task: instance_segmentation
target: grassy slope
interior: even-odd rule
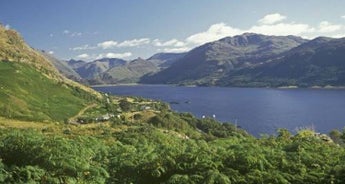
[[[23,38],[15,30],[8,30],[0,25],[0,112],[0,116],[16,119],[38,121],[62,121],[76,114],[87,105],[95,102],[95,98],[102,98],[99,93],[89,88],[72,81],[62,76],[46,58],[26,44]]]
[[[78,113],[81,108],[87,103],[85,99],[79,98],[73,89],[62,83],[49,79],[29,65],[11,62],[0,62],[0,84],[1,88],[0,95],[0,115],[5,117],[28,120],[36,120],[40,121],[45,120],[52,120],[61,121],[68,117],[72,116]]]

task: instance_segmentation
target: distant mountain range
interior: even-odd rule
[[[134,83],[139,81],[140,77],[141,77],[146,74],[157,72],[159,70],[158,66],[154,63],[148,60],[145,60],[141,58],[139,58],[125,63],[124,65],[110,68],[110,69],[102,73],[100,76],[103,83]]]
[[[269,36],[260,34],[248,33],[236,36],[225,38],[199,46],[186,53],[159,53],[154,55],[147,59],[140,58],[130,61],[112,58],[105,58],[89,62],[79,60],[59,61],[64,62],[63,67],[53,63],[64,75],[69,76],[79,77],[91,84],[103,84],[126,83],[167,84],[214,86],[268,87],[295,86],[305,87],[330,85],[335,86],[345,86],[345,39],[337,39],[320,37],[310,40],[295,36]]]
[[[128,61],[122,59],[112,58],[105,58],[99,59],[89,62],[84,61],[80,60],[73,60],[73,59],[66,61],[59,60],[44,52],[42,53],[48,56],[47,57],[55,66],[63,74],[67,77],[74,80],[92,85],[97,84],[105,84],[128,83],[134,83],[139,82],[144,75],[149,75],[170,67],[175,61],[183,57],[186,53],[158,53],[147,59],[138,58],[134,60]],[[73,76],[70,70],[73,70]]]

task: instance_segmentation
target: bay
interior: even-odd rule
[[[164,101],[170,104],[171,108],[179,112],[189,112],[200,118],[203,116],[209,117],[213,117],[222,122],[231,122],[236,124],[250,133],[256,136],[263,134],[274,134],[278,128],[285,128],[294,133],[301,128],[312,128],[321,133],[328,133],[333,129],[337,129],[342,130],[345,125],[345,89],[283,89],[261,88],[233,88],[211,87],[185,87],[165,85],[134,85],[132,86],[110,86],[94,87],[96,90],[116,95],[129,96],[139,96]]]

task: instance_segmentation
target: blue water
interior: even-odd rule
[[[167,102],[178,102],[178,104],[170,104],[171,108],[179,112],[190,112],[199,118],[204,115],[210,117],[214,114],[219,121],[226,122],[230,122],[235,123],[252,134],[257,136],[263,134],[274,134],[278,128],[287,128],[294,133],[298,128],[309,127],[313,127],[317,132],[328,133],[333,129],[337,129],[342,130],[345,125],[345,90],[335,89],[278,89],[256,88],[232,88],[210,87],[182,87],[162,85],[139,85],[137,86],[124,86],[94,87],[94,89],[116,95],[135,96],[161,100]]]

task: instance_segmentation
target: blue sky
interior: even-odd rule
[[[58,58],[65,59],[71,58],[89,60],[104,57],[115,57],[129,59],[140,57],[146,58],[157,52],[182,52],[207,42],[216,40],[226,36],[232,36],[248,32],[253,32],[271,35],[297,35],[306,38],[313,38],[319,36],[341,37],[345,36],[345,1],[339,0],[291,0],[287,1],[271,0],[178,0],[63,0],[56,1],[38,0],[27,1],[22,0],[1,0],[0,22],[10,28],[17,29],[32,47],[49,51]]]

